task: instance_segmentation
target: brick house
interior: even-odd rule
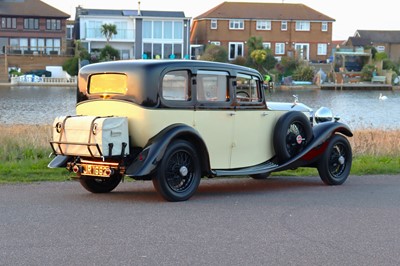
[[[278,60],[283,56],[297,56],[309,61],[325,61],[329,57],[331,48],[332,38],[332,26],[334,19],[302,4],[272,3],[225,2],[194,18],[191,33],[190,40],[192,47],[192,57],[196,52],[196,48],[210,44],[215,44],[220,45],[226,48],[228,52],[229,60],[233,60],[239,56],[248,56],[246,44],[247,40],[251,37],[262,37],[264,47],[270,48],[275,56]]]
[[[2,0],[0,3],[0,18],[1,22],[0,33],[0,54],[41,54],[58,55],[65,54],[67,49],[66,44],[66,21],[70,16],[47,4],[38,0]]]
[[[103,24],[111,24],[116,25],[117,33],[109,40],[109,44],[120,52],[120,58],[124,59],[155,58],[184,58],[189,52],[189,46],[190,18],[185,17],[184,13],[179,11],[153,11],[139,10],[111,10],[87,9],[77,6],[74,30],[75,34],[75,39],[80,40],[81,44],[91,53],[95,53],[104,47],[108,42],[101,32],[101,28]]]
[[[349,38],[346,43],[346,46],[355,47],[375,47],[378,52],[385,52],[392,61],[398,61],[400,58],[400,31],[395,31],[387,30],[389,31],[381,30],[357,30],[353,37]]]

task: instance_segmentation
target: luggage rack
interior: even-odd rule
[[[61,141],[65,130],[65,124],[67,119],[74,116],[66,116],[62,123],[56,123],[56,129],[60,135],[58,141],[49,141],[54,154],[59,155],[71,155],[65,153],[60,145],[67,145],[86,146],[88,151],[92,158],[99,157],[105,160],[105,157],[98,144],[99,143],[91,143],[92,133],[95,134],[96,127],[95,120],[102,117],[98,116],[93,119],[90,126],[88,142],[86,143],[79,142],[75,142]],[[114,145],[113,143],[108,143],[109,151],[108,157],[113,157],[112,152]],[[128,143],[122,142],[121,156],[120,154],[119,157],[123,157],[127,144]],[[92,147],[95,147],[99,155],[100,156],[95,156],[92,150]],[[58,153],[55,147],[56,146],[58,149]]]

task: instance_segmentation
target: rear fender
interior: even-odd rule
[[[48,168],[57,168],[66,167],[68,162],[73,160],[74,159],[70,156],[61,155],[57,155],[48,165]]]
[[[205,143],[197,131],[193,128],[184,124],[174,124],[164,129],[155,136],[149,140],[142,152],[141,152],[127,168],[125,175],[132,177],[141,177],[150,175],[156,168],[163,157],[168,146],[173,140],[178,138],[187,140],[191,142],[195,145],[198,155],[201,159],[202,167],[203,171],[209,171],[210,168],[208,152]]]

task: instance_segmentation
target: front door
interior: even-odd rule
[[[296,42],[295,47],[297,58],[308,61],[309,59],[309,44],[305,43],[297,43]]]

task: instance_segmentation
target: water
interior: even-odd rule
[[[315,110],[322,106],[328,107],[332,109],[335,115],[339,115],[342,121],[347,123],[352,129],[363,128],[400,129],[400,91],[382,91],[389,99],[383,101],[379,100],[379,95],[381,91],[348,91],[309,90],[297,91],[276,91],[271,93],[267,93],[267,101],[293,102],[293,94],[298,95],[299,101],[307,105]],[[0,124],[51,124],[56,116],[67,115],[75,115],[76,88],[63,87],[0,87]]]
[[[51,124],[56,116],[67,115],[71,115],[75,114],[76,88],[68,87],[33,87],[0,87],[0,124]]]

